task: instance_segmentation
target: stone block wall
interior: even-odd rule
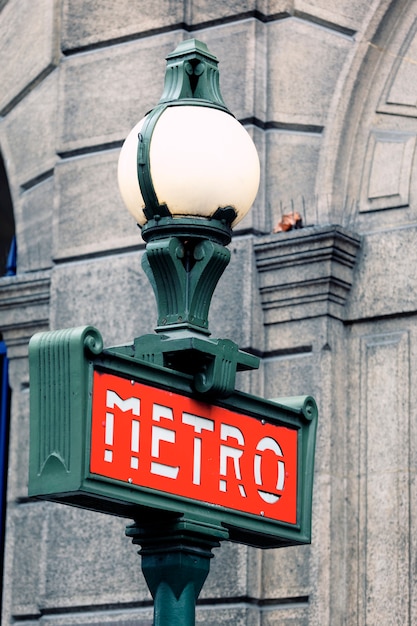
[[[0,0],[0,148],[6,167],[14,207],[18,253],[17,276],[0,278],[0,332],[9,349],[12,398],[2,610],[2,625],[52,626],[152,624],[152,604],[135,550],[124,536],[125,520],[27,498],[29,404],[28,340],[37,331],[89,324],[99,328],[108,347],[154,330],[156,313],[152,290],[139,265],[144,246],[134,221],[123,207],[116,181],[118,151],[131,127],[160,99],[167,56],[183,38],[202,39],[220,61],[221,88],[225,102],[252,135],[261,159],[261,186],[252,211],[238,227],[231,245],[232,260],[214,295],[210,321],[213,337],[228,337],[263,356],[260,371],[239,375],[239,388],[267,397],[313,394],[320,410],[316,458],[312,546],[263,551],[227,543],[217,550],[197,609],[197,624],[264,626],[412,624],[417,620],[414,555],[416,551],[416,490],[415,376],[417,279],[415,275],[417,90],[416,0],[224,0],[136,0]],[[297,211],[302,219],[302,230],[272,233],[283,214]]]

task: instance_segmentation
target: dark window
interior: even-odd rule
[[[6,494],[7,486],[8,454],[10,410],[11,394],[8,376],[8,363],[6,346],[0,333],[0,579],[2,579],[4,560],[6,504],[7,500]],[[16,274],[16,249],[15,226],[12,201],[4,162],[0,153],[0,276]],[[0,615],[2,603],[2,585],[0,585]]]
[[[16,268],[16,253],[15,230],[15,226],[12,201],[6,171],[4,162],[0,153],[0,276],[15,274]]]
[[[6,502],[8,455],[9,428],[10,414],[11,390],[10,391],[8,376],[8,363],[5,343],[1,339],[0,334],[0,579],[2,579],[4,561]],[[0,585],[0,612],[1,614],[2,599],[1,595],[2,591],[2,585]]]

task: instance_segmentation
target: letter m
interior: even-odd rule
[[[124,400],[119,397],[117,393],[111,390],[107,390],[106,401],[106,407],[111,409],[117,406],[121,411],[125,412],[131,410],[133,415],[140,416],[140,398],[131,397]]]

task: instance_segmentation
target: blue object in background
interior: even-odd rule
[[[7,350],[5,342],[1,340],[0,334],[0,580],[3,571],[5,538],[5,527],[7,495],[8,452],[10,413],[11,391],[9,384]],[[16,259],[17,253],[16,240],[15,235],[12,240],[7,259],[5,271],[5,276],[11,276],[16,274]],[[0,585],[0,615],[2,604],[2,585]]]
[[[8,363],[6,347],[4,341],[0,341],[0,543],[0,573],[3,569],[5,520],[6,506],[7,475],[8,463],[8,443],[9,427],[10,405],[11,393],[9,385],[8,370]]]
[[[16,274],[17,252],[16,237],[14,236],[11,242],[6,264],[5,273],[6,276],[11,276]]]

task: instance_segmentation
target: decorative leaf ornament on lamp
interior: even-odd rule
[[[217,60],[202,42],[193,39],[182,42],[168,57],[164,89],[160,102],[136,124],[126,139],[119,156],[118,177],[122,198],[139,225],[147,245],[142,264],[155,292],[158,308],[158,324],[155,335],[142,336],[135,340],[135,357],[193,374],[196,391],[227,396],[234,390],[236,370],[258,367],[258,359],[241,351],[231,340],[209,340],[208,315],[211,298],[218,281],[230,259],[230,252],[224,246],[231,241],[232,229],[248,212],[257,194],[260,174],[259,160],[256,149],[248,133],[227,108],[220,93]]]

